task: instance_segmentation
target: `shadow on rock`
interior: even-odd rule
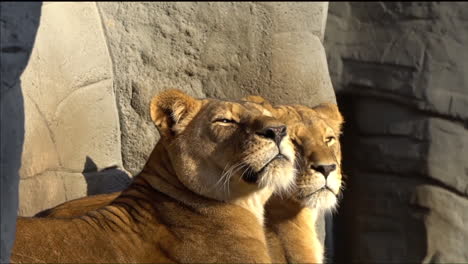
[[[100,194],[111,193],[121,191],[129,186],[132,180],[129,173],[121,169],[116,166],[112,166],[98,171],[97,164],[87,155],[83,170],[83,174],[85,178],[87,185],[87,195],[95,195]]]

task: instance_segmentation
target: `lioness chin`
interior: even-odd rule
[[[264,99],[258,96],[246,97],[247,100],[260,103],[282,121],[287,123],[296,148],[298,173],[296,179],[296,185],[288,194],[274,195],[269,199],[266,205],[266,229],[267,241],[273,263],[323,263],[323,247],[318,239],[315,225],[318,212],[335,207],[341,184],[341,152],[338,138],[341,132],[341,125],[343,120],[336,105],[332,104],[324,104],[311,109],[303,106],[273,106]],[[83,214],[89,211],[107,205],[120,194],[113,193],[86,197],[67,202],[38,214],[37,216],[46,217],[71,217]],[[322,166],[337,165],[334,170],[326,169]]]
[[[263,205],[273,192],[288,188],[294,180],[294,148],[289,138],[286,126],[271,116],[261,106],[247,102],[233,102],[211,99],[197,100],[177,90],[170,90],[157,95],[151,102],[151,117],[160,132],[161,137],[144,168],[129,187],[107,205],[78,217],[64,218],[18,218],[16,237],[11,259],[15,263],[33,262],[58,263],[227,263],[266,263],[270,260],[263,230]]]

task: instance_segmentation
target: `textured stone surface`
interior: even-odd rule
[[[354,170],[353,176],[359,174],[349,183],[347,192],[342,206],[354,212],[359,216],[346,219],[347,234],[347,249],[350,253],[338,252],[334,255],[346,258],[344,262],[367,263],[420,263],[425,255],[425,245],[421,239],[426,237],[426,231],[424,227],[424,219],[426,211],[410,204],[414,192],[419,183],[416,179],[400,177],[391,174],[377,173],[369,173]]]
[[[122,166],[118,115],[113,88],[112,66],[96,5],[92,3],[50,3],[43,6],[40,23],[32,53],[26,68],[21,76],[22,89],[24,98],[25,124],[24,141],[20,174],[20,215],[33,215],[39,210],[50,207],[67,200],[87,195],[87,182],[81,172],[90,172],[113,166]]]
[[[468,205],[465,198],[457,195],[450,191],[410,177],[401,177],[393,174],[373,173],[366,173],[359,170],[359,175],[352,183],[347,194],[346,206],[352,206],[354,211],[360,216],[348,219],[348,228],[354,228],[349,239],[348,250],[352,252],[352,262],[368,263],[369,259],[383,263],[465,263],[467,256],[465,245],[468,238],[468,231],[465,225],[468,215]],[[450,229],[446,224],[450,222]]]
[[[417,187],[412,198],[411,204],[422,208],[428,211],[423,220],[428,243],[427,248],[428,253],[423,261],[425,263],[464,263],[468,258],[468,253],[465,246],[468,239],[468,232],[466,225],[468,218],[468,204],[465,197],[456,195],[452,192],[430,185],[423,185]],[[447,228],[447,223],[450,223],[450,228]]]
[[[324,51],[319,39],[323,34],[327,3],[252,3],[190,2],[160,3],[98,3],[114,65],[116,94],[121,118],[123,166],[133,174],[139,172],[159,136],[148,116],[148,103],[152,95],[169,87],[179,88],[194,96],[206,96],[222,98],[238,99],[250,93],[260,94],[276,102],[293,102],[313,105],[325,101],[334,101],[334,95],[329,78]]]
[[[332,80],[345,114],[344,155],[345,171],[349,176],[337,226],[340,232],[335,232],[337,247],[336,254],[338,263],[360,262],[373,263],[385,262],[460,263],[468,262],[465,246],[468,242],[467,228],[460,224],[465,219],[468,202],[468,102],[468,38],[467,3],[426,2],[422,3],[384,2],[369,3],[343,2],[330,4],[325,42]]]
[[[388,3],[380,2],[368,5],[364,3],[333,3],[330,8],[326,47],[330,51],[329,55],[332,78],[337,89],[341,89],[346,86],[353,86],[352,90],[357,93],[375,93],[382,97],[386,97],[414,105],[418,109],[433,112],[467,122],[468,118],[468,98],[466,91],[468,80],[465,74],[468,68],[468,35],[460,33],[467,31],[466,12],[468,4],[463,2],[453,3]]]
[[[365,98],[357,100],[355,111],[359,117],[357,121],[359,133],[367,136],[360,137],[359,141],[360,149],[356,156],[360,164],[367,163],[367,170],[375,170],[419,177],[427,177],[444,185],[463,195],[468,196],[468,178],[466,173],[468,169],[467,159],[468,155],[468,131],[462,124],[431,116],[404,106],[398,105],[391,102],[374,99]],[[386,118],[381,118],[383,113]]]

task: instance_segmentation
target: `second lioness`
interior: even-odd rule
[[[273,195],[265,206],[266,218],[267,238],[270,249],[270,255],[275,263],[324,263],[323,247],[318,238],[315,225],[318,214],[322,211],[335,208],[342,184],[341,161],[341,150],[339,140],[343,119],[336,104],[327,103],[311,108],[299,105],[283,105],[273,106],[264,99],[257,96],[247,97],[247,99],[261,104],[270,111],[278,118],[286,122],[290,130],[291,137],[296,147],[298,170],[295,189],[290,195],[284,196]]]

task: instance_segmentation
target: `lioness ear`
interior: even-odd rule
[[[183,131],[186,126],[200,108],[201,102],[179,90],[175,89],[169,89],[153,97],[151,101],[150,108],[151,117],[156,126],[161,134],[166,136],[175,135]]]
[[[269,101],[262,97],[257,95],[252,95],[242,98],[243,101],[246,101],[258,104],[265,108],[266,109],[271,112],[274,112],[275,108],[273,106]]]
[[[330,125],[336,134],[339,135],[341,132],[341,128],[344,121],[344,120],[339,110],[337,105],[333,103],[323,103],[313,108],[317,113],[326,123]]]
[[[271,103],[269,102],[264,98],[260,96],[256,95],[249,95],[251,96],[247,96],[242,99],[243,101],[247,101],[256,103],[261,104],[267,104],[271,105]]]

